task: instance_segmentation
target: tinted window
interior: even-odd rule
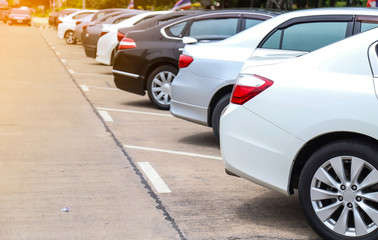
[[[282,44],[281,49],[289,50],[306,51],[313,51],[320,48],[343,39],[346,37],[346,33],[348,22],[314,22],[312,23],[303,23],[294,25],[287,28],[283,30],[282,40],[281,38]],[[275,49],[279,48],[279,43],[277,47],[277,39],[281,37],[278,31],[274,34],[264,43],[263,48],[271,48]]]
[[[278,30],[270,36],[263,45],[262,48],[277,49],[281,48],[280,47],[280,43],[281,39],[282,30]]]
[[[182,22],[171,26],[167,28],[167,34],[174,37],[181,37],[181,34],[187,23],[188,22]]]
[[[378,27],[378,23],[366,23],[362,22],[361,25],[361,32],[362,32],[372,29],[376,27]]]
[[[85,13],[80,13],[74,16],[73,19],[78,19],[83,18],[87,16],[91,15],[94,13],[87,12]]]
[[[256,25],[262,22],[264,20],[252,19],[245,19],[245,24],[246,28],[244,29],[247,29]]]
[[[190,28],[189,36],[195,37],[198,36],[214,35],[225,36],[231,36],[237,33],[238,20],[240,20],[237,18],[229,18],[225,19],[214,19],[198,20],[194,22],[193,23]]]

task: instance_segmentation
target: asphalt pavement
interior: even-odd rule
[[[119,145],[91,104],[49,46],[37,28],[22,26],[8,26],[0,23],[0,153],[0,240],[41,239],[91,239],[113,239],[178,239],[182,238],[174,222],[170,220],[162,206],[130,162],[127,155]]]

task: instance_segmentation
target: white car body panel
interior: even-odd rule
[[[280,15],[265,21],[249,29],[243,31],[225,40],[214,43],[199,43],[186,45],[184,49],[183,54],[194,57],[194,61],[187,67],[181,69],[172,84],[171,101],[170,111],[174,116],[205,125],[208,125],[208,115],[211,101],[215,95],[221,88],[234,83],[240,70],[244,69],[243,65],[252,66],[269,65],[307,54],[307,52],[257,48],[258,44],[277,26],[291,19],[295,18],[322,15],[345,15],[343,14],[361,15],[365,14],[377,15],[377,12],[370,9],[354,8],[344,8],[342,9],[316,9],[295,11]]]
[[[64,38],[65,33],[69,30],[73,31],[74,32],[75,30],[77,19],[73,19],[74,15],[75,17],[76,15],[84,12],[93,13],[97,12],[99,10],[82,10],[70,14],[70,15],[63,17],[59,17],[59,20],[63,22],[59,24],[58,25],[58,37],[62,39]]]
[[[97,61],[104,64],[109,65],[111,64],[111,59],[113,51],[117,47],[118,43],[117,33],[119,28],[129,27],[134,25],[141,20],[152,15],[158,15],[168,13],[172,11],[156,11],[154,12],[147,12],[139,14],[114,25],[104,25],[103,31],[108,31],[108,33],[100,37],[97,43],[97,47],[96,60]]]
[[[243,105],[230,104],[221,119],[221,150],[226,168],[242,177],[277,191],[288,194],[292,168],[295,158],[305,144],[313,139],[323,135],[338,132],[344,132],[355,133],[367,136],[378,141],[378,101],[374,84],[372,69],[378,69],[377,52],[375,51],[375,59],[369,58],[369,48],[378,46],[378,29],[374,29],[328,46],[304,56],[278,64],[251,68],[245,67],[243,74],[256,74],[272,80],[274,84],[269,88]]]

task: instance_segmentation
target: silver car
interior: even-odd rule
[[[222,111],[228,104],[235,80],[245,61],[253,61],[255,65],[264,65],[290,58],[297,57],[350,36],[378,26],[378,10],[369,8],[328,8],[296,11],[283,14],[270,19],[225,40],[213,43],[198,43],[186,45],[180,60],[180,71],[172,83],[171,102],[170,111],[174,116],[213,128],[214,135],[219,137],[219,121]]]

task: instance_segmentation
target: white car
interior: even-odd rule
[[[238,77],[231,97],[231,101],[220,120],[220,142],[222,156],[228,173],[236,175],[287,195],[294,193],[294,189],[298,189],[299,198],[308,221],[315,231],[325,239],[341,240],[348,239],[369,240],[378,239],[378,77],[378,29],[377,28],[338,42],[298,58],[271,65],[245,67]]]
[[[147,12],[139,14],[116,24],[110,24],[104,25],[102,31],[101,36],[98,41],[97,44],[96,61],[108,65],[112,65],[113,59],[119,43],[120,39],[118,39],[118,28],[129,27],[148,19],[154,17],[158,15],[165,14],[172,11],[155,11],[153,12]]]
[[[170,111],[174,116],[213,128],[214,135],[218,137],[220,114],[227,105],[235,80],[245,61],[249,58],[259,64],[266,64],[300,56],[319,48],[374,27],[378,26],[378,9],[370,8],[321,8],[319,9],[301,10],[282,14],[259,24],[223,41],[212,43],[205,43],[187,44],[181,57],[181,67],[171,86],[171,102]]]
[[[58,26],[58,37],[62,39],[64,38],[67,44],[76,44],[77,40],[75,36],[75,29],[77,20],[88,16],[93,14],[99,10],[80,10],[82,11],[75,12],[67,16],[63,17],[59,17]]]

